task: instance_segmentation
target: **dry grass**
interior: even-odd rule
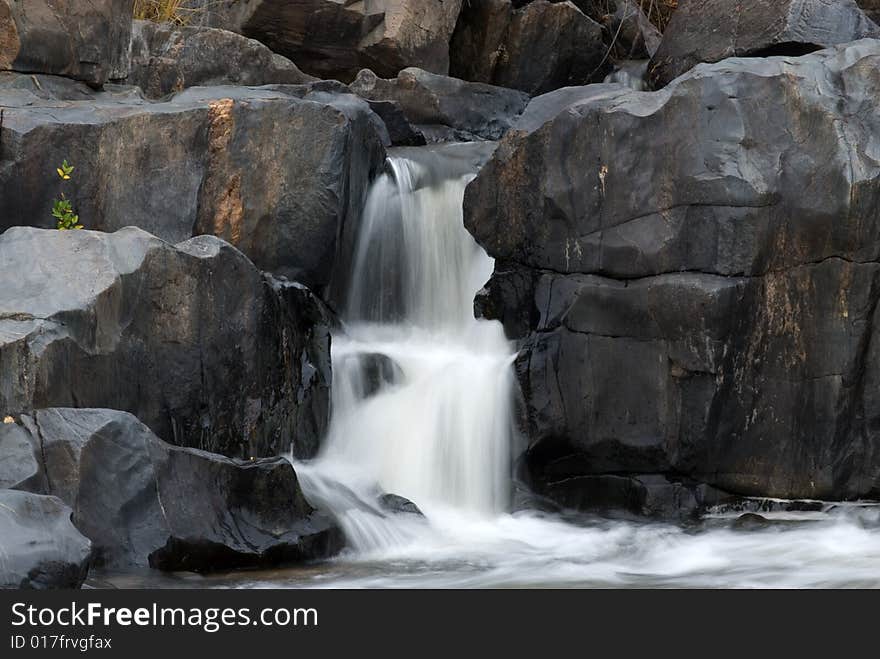
[[[193,20],[204,8],[199,3],[195,3],[190,0],[135,0],[134,7],[134,17],[138,19],[149,20],[157,22],[168,22],[180,25],[190,24]]]

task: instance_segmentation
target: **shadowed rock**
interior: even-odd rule
[[[497,260],[495,276],[479,300],[482,312],[504,320],[511,335],[522,339],[517,370],[525,402],[529,438],[528,471],[539,487],[587,476],[656,474],[688,478],[737,494],[791,498],[847,499],[880,495],[880,462],[875,429],[880,421],[877,315],[880,298],[880,228],[875,211],[880,171],[869,145],[880,128],[873,100],[880,91],[880,41],[868,40],[799,58],[739,59],[697,68],[658,92],[645,94],[605,85],[536,98],[466,192],[465,224]]]
[[[463,79],[519,89],[530,94],[539,94],[561,87],[601,80],[607,72],[607,60],[602,27],[570,2],[551,3],[544,0],[535,0],[518,9],[510,0],[472,0],[465,4],[450,45],[451,55],[450,74]]]
[[[112,234],[85,231],[62,232],[16,227],[0,235],[0,318],[0,409],[12,414],[50,406],[108,407],[133,412],[161,436],[175,443],[243,457],[277,454],[292,447],[298,456],[313,455],[326,426],[329,402],[329,317],[321,304],[302,286],[276,281],[262,275],[245,256],[220,239],[203,235],[174,247],[132,226]]]

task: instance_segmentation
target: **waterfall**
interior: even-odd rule
[[[494,517],[506,510],[510,493],[511,399],[513,346],[506,340],[500,323],[474,319],[473,298],[492,274],[493,262],[464,228],[462,207],[465,188],[474,176],[466,144],[437,150],[416,149],[388,159],[388,172],[379,177],[369,193],[352,260],[351,279],[343,315],[343,329],[333,336],[332,359],[334,372],[331,428],[316,461],[296,466],[308,498],[335,514],[354,549],[366,551],[410,540],[437,516]],[[377,502],[383,492],[410,498],[426,515],[427,521],[412,515],[387,512]]]

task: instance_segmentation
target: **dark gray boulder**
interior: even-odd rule
[[[429,137],[431,128],[439,129],[439,138],[430,141],[462,140],[467,141],[476,139],[497,140],[511,127],[528,103],[528,96],[522,92],[481,83],[474,83],[432,73],[416,68],[403,69],[394,79],[382,79],[369,70],[362,70],[349,87],[357,94],[371,101],[391,101],[398,105],[408,120]]]
[[[425,516],[415,503],[401,496],[387,493],[380,496],[378,500],[380,506],[384,511],[396,514],[408,514],[423,517]]]
[[[98,87],[109,81],[126,78],[129,68],[129,53],[132,25],[133,0],[91,0],[87,2],[50,2],[46,0],[0,0],[0,70],[59,75],[76,79]]]
[[[87,575],[90,564],[91,544],[87,538],[80,534],[71,522],[71,510],[56,497],[38,495],[26,492],[0,489],[0,589],[74,589],[80,587]]]
[[[259,268],[305,283],[320,292],[329,284],[345,226],[357,222],[369,184],[385,161],[381,135],[376,131],[381,122],[366,105],[350,93],[312,93],[310,86],[238,87],[202,87],[189,89],[164,102],[150,102],[139,97],[134,87],[116,87],[100,94],[23,76],[0,79],[0,105],[5,105],[0,174],[0,231],[18,225],[55,228],[51,210],[61,188],[55,169],[65,158],[76,167],[72,181],[63,186],[86,228],[111,232],[132,224],[174,243],[202,234],[218,235],[246,253]]]
[[[614,60],[645,59],[653,57],[658,49],[662,39],[661,33],[652,23],[642,10],[642,6],[635,0],[615,0],[612,12],[604,15],[601,20],[606,32],[606,38],[610,40]]]
[[[839,45],[867,37],[880,38],[880,28],[870,20],[853,0],[748,0],[732,3],[727,0],[681,0],[665,32],[649,68],[649,81],[657,89],[702,62],[716,62],[729,57],[756,57],[772,55],[800,55],[827,47]]]
[[[293,62],[273,52],[259,42],[225,30],[200,27],[184,27],[171,24],[158,24],[151,21],[134,21],[131,54],[131,70],[125,82],[141,88],[148,97],[157,98],[195,86],[233,85],[254,86],[270,84],[301,84],[316,80],[298,69]]]
[[[601,26],[586,15],[572,2],[552,2],[537,0],[519,8],[510,0],[472,0],[465,4],[450,45],[450,75],[463,79],[519,89],[530,94],[539,94],[561,87],[602,80],[610,64]]]
[[[0,235],[0,280],[6,282],[0,291],[0,407],[13,415],[49,406],[108,407],[132,412],[170,442],[242,457],[274,455],[292,448],[298,456],[313,455],[326,426],[329,402],[329,314],[305,287],[265,277],[242,253],[216,237],[203,236],[172,246],[132,226],[112,234],[84,231],[64,232],[15,227]]]
[[[734,494],[788,498],[847,499],[880,495],[880,414],[877,316],[880,299],[880,224],[875,213],[880,172],[870,146],[880,126],[872,99],[880,92],[880,41],[868,40],[798,58],[737,59],[697,68],[656,93],[641,93],[619,88],[562,93],[522,116],[523,130],[512,130],[465,192],[465,224],[496,260],[496,274],[477,302],[482,313],[502,320],[521,344],[517,370],[525,406],[528,474],[546,486],[581,477],[657,475],[707,484]]]
[[[95,563],[113,568],[150,565],[165,570],[209,571],[260,565],[264,566],[327,557],[341,548],[342,536],[329,519],[306,503],[291,464],[283,458],[236,460],[199,450],[176,447],[162,441],[132,415],[109,409],[43,409],[25,417],[31,429],[29,440],[41,456],[46,476],[45,490],[71,506],[76,527],[93,541]]]
[[[295,61],[304,71],[321,78],[334,78],[348,83],[362,68],[371,68],[383,76],[393,76],[404,67],[417,66],[441,74],[447,73],[449,59],[448,46],[463,0],[383,0],[379,2],[357,2],[333,0],[248,0],[235,3],[213,3],[205,8],[207,21],[212,25],[234,31],[263,42],[273,50]]]

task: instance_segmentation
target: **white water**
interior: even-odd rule
[[[508,513],[511,433],[511,348],[498,324],[473,319],[473,295],[490,276],[493,264],[463,228],[461,206],[464,189],[472,175],[444,174],[442,159],[429,167],[406,158],[391,160],[392,173],[382,177],[371,191],[355,256],[344,332],[333,336],[334,377],[331,428],[318,460],[296,466],[305,491],[313,503],[334,512],[353,549],[336,561],[308,570],[247,577],[244,586],[421,587],[547,586],[734,587],[880,587],[880,515],[877,508],[839,508],[835,514],[796,514],[766,530],[732,530],[729,520],[710,520],[699,529],[587,519],[567,520],[534,512]],[[426,513],[426,519],[382,510],[376,497],[385,491],[408,497]],[[375,361],[381,355],[388,381],[383,384],[366,375],[365,365]]]
[[[378,179],[368,198],[354,258],[343,332],[334,336],[332,354],[334,369],[331,428],[318,461],[297,467],[308,497],[337,516],[351,545],[359,552],[399,549],[429,531],[426,522],[411,515],[388,514],[378,507],[377,495],[383,492],[398,494],[416,503],[431,521],[449,515],[466,519],[493,519],[507,510],[510,488],[512,348],[498,323],[474,319],[473,296],[492,274],[493,262],[463,228],[462,207],[464,191],[473,174],[462,172],[454,153],[449,158],[432,158],[430,166],[407,158],[390,158],[391,172]],[[379,359],[391,381],[371,382],[364,370]]]

